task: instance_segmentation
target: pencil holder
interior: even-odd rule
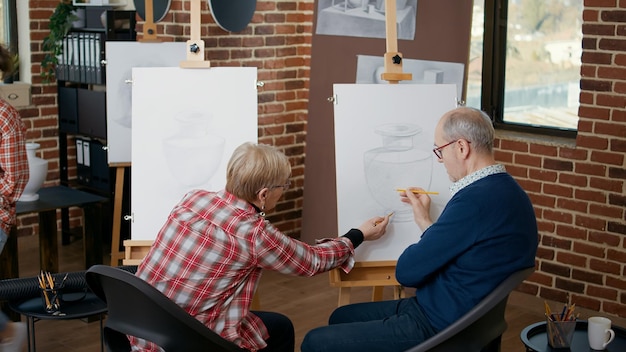
[[[548,342],[551,347],[556,349],[559,348],[569,348],[573,337],[576,325],[576,320],[565,320],[563,321],[557,320],[555,315],[546,317],[547,327]]]
[[[40,290],[42,298],[42,302],[45,310],[48,313],[54,313],[60,311],[60,303],[62,299],[62,287],[58,287],[54,288],[41,288]]]

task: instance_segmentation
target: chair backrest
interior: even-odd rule
[[[238,346],[215,333],[151,285],[132,274],[114,267],[102,265],[94,265],[87,271],[86,276],[87,283],[93,292],[107,303],[108,315],[105,325],[104,339],[107,346],[111,351],[129,351],[130,347],[126,335],[130,335],[153,342],[168,352],[177,351],[242,351]]]
[[[452,352],[459,351],[466,352],[492,350],[499,351],[501,337],[507,327],[504,315],[509,294],[528,277],[534,272],[534,267],[515,272],[506,279],[472,309],[452,324],[424,342],[406,351],[411,352],[439,351]]]

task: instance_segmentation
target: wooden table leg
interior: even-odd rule
[[[15,227],[13,227],[7,239],[7,242],[3,250],[0,254],[0,279],[15,278],[19,277],[19,271],[17,231]]]
[[[7,239],[7,242],[0,256],[0,279],[19,278],[18,252],[17,229],[13,227]],[[20,315],[11,310],[6,302],[0,302],[0,310],[4,312],[12,321],[20,321]]]
[[[62,208],[61,210],[60,208],[61,216],[61,234],[62,240],[61,244],[64,245],[69,245],[71,242],[70,220],[69,213],[69,209],[67,208]]]
[[[43,211],[39,213],[39,235],[40,257],[40,269],[46,271],[53,273],[57,273],[59,271],[58,250],[58,238],[56,210],[51,210],[47,211]]]
[[[101,203],[96,203],[87,205],[83,206],[84,218],[84,245],[85,269],[87,269],[94,265],[103,263],[103,214],[103,207]]]

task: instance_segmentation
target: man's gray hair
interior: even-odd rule
[[[469,107],[461,107],[453,110],[444,115],[443,132],[446,137],[449,141],[464,139],[470,142],[473,149],[484,152],[492,153],[495,133],[492,121],[486,113],[477,109]]]

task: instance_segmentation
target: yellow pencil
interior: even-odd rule
[[[382,222],[383,221],[376,221],[374,224],[374,226],[376,226]],[[392,212],[387,215],[390,217],[395,213],[393,212]]]
[[[425,191],[415,190],[411,190],[412,193],[417,194],[421,194],[438,195],[439,193],[440,192]],[[406,189],[399,188],[395,190],[398,192],[406,192]]]
[[[551,310],[547,302],[547,301],[544,300],[544,302],[545,312],[548,317],[552,317],[550,316],[552,315]]]

